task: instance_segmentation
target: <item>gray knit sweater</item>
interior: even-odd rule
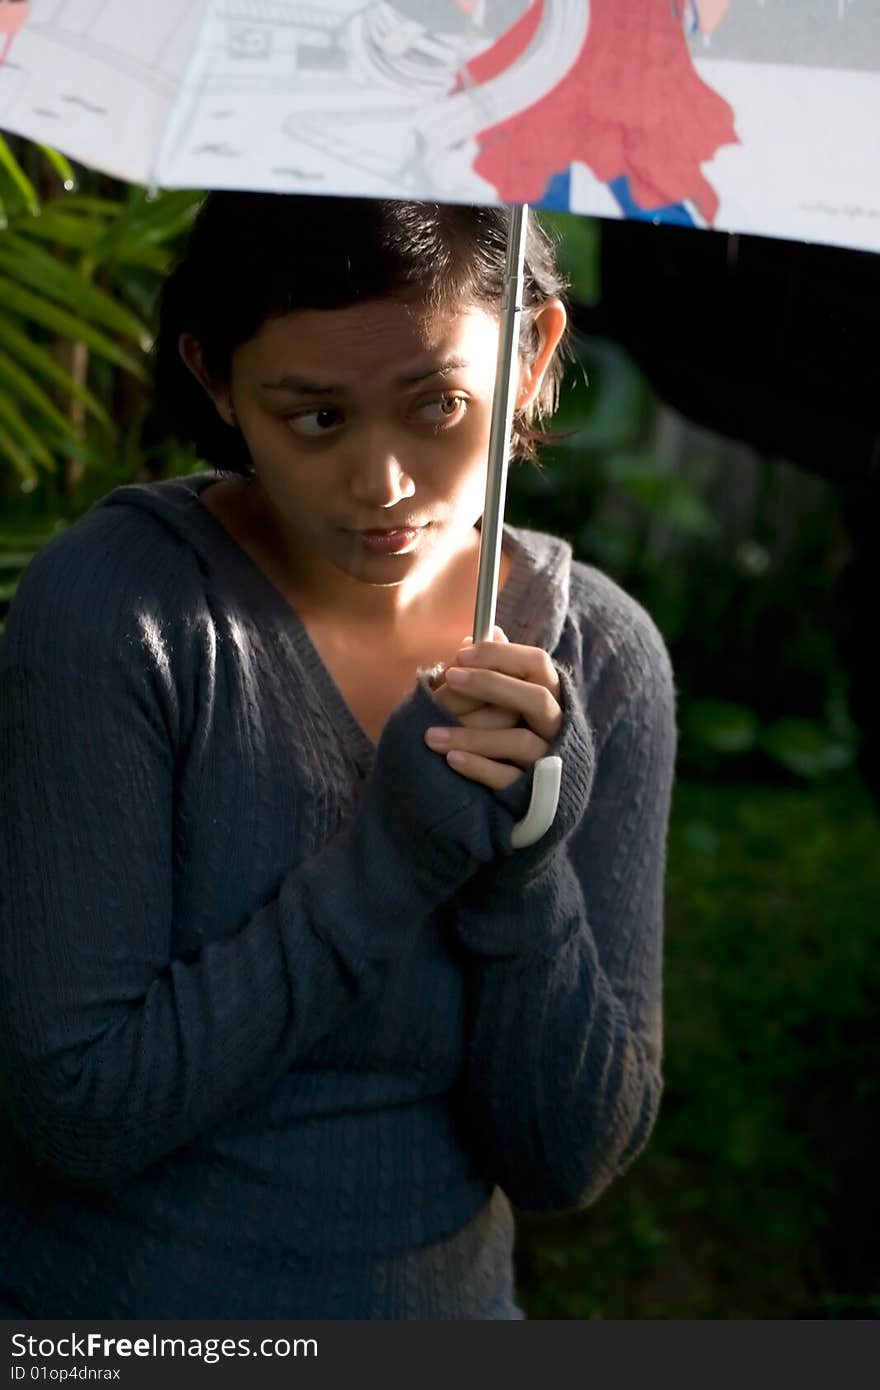
[[[197,498],[212,473],[162,483],[117,488],[31,562],[13,604],[0,656],[0,1112],[0,1304],[9,1318],[194,1318],[515,1319],[512,1205],[537,1212],[589,1205],[646,1145],[661,1102],[663,863],[675,750],[674,688],[665,646],[645,611],[556,537],[505,525],[504,545],[514,561],[497,612],[509,639],[549,650],[561,679],[563,784],[555,825],[535,847],[510,850],[510,830],[529,804],[530,773],[499,794],[462,778],[422,742],[429,724],[457,722],[435,700],[423,671],[374,746],[347,706],[294,611]]]

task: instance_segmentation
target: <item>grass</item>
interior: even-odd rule
[[[590,1211],[566,1215],[518,1217],[518,1292],[530,1319],[707,1319],[872,1318],[880,1314],[880,1199],[877,1192],[880,1092],[880,823],[864,788],[852,774],[821,782],[821,789],[681,782],[677,788],[670,837],[665,968],[666,1086],[662,1112],[647,1150]]]

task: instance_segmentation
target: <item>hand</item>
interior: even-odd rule
[[[498,791],[510,786],[547,753],[563,724],[560,681],[550,658],[542,649],[508,642],[503,633],[497,640],[461,648],[453,665],[446,668],[443,683],[434,691],[434,698],[451,713],[460,713],[454,702],[466,691],[472,705],[457,728],[428,729],[424,738],[429,747],[446,756],[448,764],[462,775]]]
[[[451,663],[439,662],[443,674],[433,691],[435,699],[450,713],[457,717],[464,727],[491,729],[513,728],[519,724],[519,716],[513,711],[489,704],[479,699],[472,699],[456,691],[445,682],[445,672]],[[508,643],[508,638],[499,625],[493,627],[493,641]],[[461,648],[474,643],[469,634],[461,643]]]

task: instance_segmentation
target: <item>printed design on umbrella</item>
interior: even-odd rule
[[[445,154],[458,143],[451,130],[450,95],[468,59],[487,46],[526,6],[529,0],[495,0],[495,10],[487,17],[486,0],[403,0],[398,5],[376,0],[357,5],[339,0],[318,15],[313,6],[292,5],[287,9],[289,31],[296,35],[293,69],[297,80],[292,92],[289,68],[284,71],[284,85],[289,94],[289,112],[283,128],[298,144],[310,146],[365,173],[379,176],[397,191],[433,189],[442,196],[464,173],[472,179],[467,160],[456,147],[448,160]],[[475,121],[472,111],[467,137],[485,117]],[[273,80],[268,71],[262,81]]]
[[[718,26],[722,22],[731,6],[732,0],[688,0],[691,11],[691,19],[693,27],[706,35],[710,35]]]
[[[350,8],[343,22],[339,11],[323,13],[322,80],[315,86],[297,56],[299,85],[284,127],[294,140],[388,181],[400,190],[434,188],[438,195],[479,198],[492,189],[500,200],[569,208],[570,166],[581,163],[606,183],[625,215],[712,223],[720,200],[700,168],[724,146],[738,143],[731,106],[696,74],[684,30],[711,35],[726,17],[732,0],[481,0],[448,0],[442,5],[406,0],[395,5],[374,0]],[[289,17],[293,23],[316,25],[314,10],[293,5]]]
[[[684,4],[657,0],[589,0],[589,22],[583,42],[564,76],[549,92],[511,116],[480,131],[474,169],[505,202],[544,203],[556,177],[566,174],[572,164],[582,163],[608,185],[628,215],[658,213],[693,204],[708,224],[713,222],[719,207],[719,197],[701,169],[724,146],[738,143],[732,107],[697,75],[686,41]],[[545,15],[546,0],[533,0],[525,14],[493,46],[467,64],[463,82],[478,85],[494,81],[526,56]],[[691,16],[707,34],[722,23],[731,0],[689,0]]]
[[[529,0],[422,0],[404,0],[396,5],[376,0],[347,9],[344,21],[326,11],[326,40],[319,73],[304,66],[304,48],[296,56],[297,85],[284,128],[293,139],[386,180],[397,190],[434,190],[439,196],[459,195],[483,198],[489,193],[484,180],[473,177],[469,145],[479,129],[515,114],[523,105],[551,88],[564,73],[585,32],[587,7],[582,0],[555,0],[552,14],[536,34],[527,61],[519,64],[516,73],[479,86],[462,82],[469,60],[488,47],[529,9]],[[305,25],[305,8],[292,6],[291,20]]]
[[[14,38],[26,22],[30,13],[30,0],[0,0],[0,43],[2,47],[0,51],[0,65],[6,62],[11,50]]]

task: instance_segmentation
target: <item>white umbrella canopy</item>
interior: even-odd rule
[[[880,251],[880,4],[873,0],[372,0],[148,0],[0,0],[0,126],[116,177],[148,186],[355,195],[513,206],[473,635],[476,642],[490,637],[495,615],[514,390],[528,203],[567,211],[796,238]],[[535,767],[533,804],[513,843],[530,844],[550,827],[558,800],[560,759],[547,757]]]
[[[880,5],[874,0],[380,0],[75,0],[0,0],[0,127],[56,147],[87,165],[142,185],[339,193],[481,203],[529,203],[584,213],[678,221],[706,227],[880,250]]]

